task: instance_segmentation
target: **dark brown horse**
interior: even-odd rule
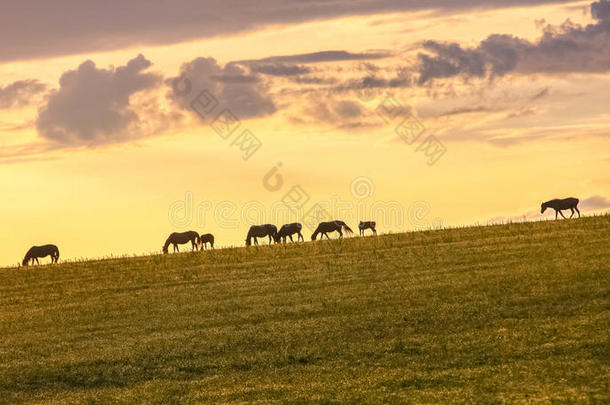
[[[559,213],[564,219],[565,217],[561,211],[569,209],[571,210],[571,214],[570,218],[572,219],[575,209],[580,219],[580,212],[577,207],[580,199],[574,198],[566,198],[564,199],[556,199],[552,200],[542,203],[541,208],[541,214],[544,213],[547,208],[551,208],[555,210],[555,218],[556,220]]]
[[[214,238],[213,234],[207,233],[209,234],[203,234],[200,236],[201,250],[204,250],[202,249],[207,248],[207,243],[210,243],[211,248],[214,248]]]
[[[172,244],[174,248],[174,252],[179,251],[178,244],[185,244],[191,242],[192,246],[192,250],[197,250],[200,238],[198,233],[194,231],[186,231],[188,232],[177,233],[173,233],[169,236],[164,245],[162,249],[164,254],[167,254],[169,245]]]
[[[277,226],[270,224],[265,224],[263,225],[255,225],[251,226],[247,235],[246,240],[246,246],[250,246],[252,237],[254,240],[254,244],[258,245],[257,237],[262,237],[269,236],[269,245],[274,240],[277,233]]]
[[[304,237],[301,233],[302,228],[302,224],[298,223],[291,223],[283,225],[277,233],[275,237],[275,241],[279,243],[281,241],[286,242],[286,238],[289,237],[292,243],[294,241],[292,235],[297,234],[298,236],[297,241],[304,241]]]
[[[371,229],[374,235],[376,235],[377,234],[376,229],[376,222],[374,221],[360,221],[359,226],[360,236],[363,236],[366,229]]]
[[[38,259],[48,256],[51,256],[52,263],[57,263],[59,258],[59,251],[57,246],[50,244],[42,246],[34,246],[29,249],[25,256],[21,265],[26,266],[28,265],[31,260],[33,265],[35,260],[37,264],[40,264]]]
[[[339,237],[342,238],[343,236],[342,229],[348,233],[353,235],[353,232],[344,222],[339,220],[327,222],[321,222],[318,226],[314,232],[311,237],[312,240],[316,240],[317,235],[321,233],[322,235],[321,240],[325,236],[330,239],[327,233],[336,231],[339,233]]]

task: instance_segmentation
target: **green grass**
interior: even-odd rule
[[[280,246],[227,249],[195,253],[71,263],[0,271],[0,402],[144,402],[148,403],[251,402],[377,403],[382,402],[609,402],[610,276],[610,215],[568,220],[453,229]]]

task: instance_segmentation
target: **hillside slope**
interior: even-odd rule
[[[433,231],[278,246],[227,249],[197,253],[72,263],[0,271],[0,402],[50,402],[113,401],[128,402],[291,401],[336,402],[527,401],[556,399],[609,401],[610,263],[610,216],[577,219]]]

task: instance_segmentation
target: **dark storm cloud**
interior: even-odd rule
[[[238,119],[244,119],[260,117],[272,114],[276,111],[276,107],[264,81],[253,71],[248,72],[245,67],[235,63],[229,63],[222,68],[214,58],[206,58],[200,57],[182,65],[180,71],[180,77],[167,79],[167,83],[172,85],[186,78],[190,83],[193,96],[186,97],[171,90],[168,96],[182,108],[187,111],[194,111],[191,103],[194,98],[203,91],[207,91],[213,95],[224,108],[228,108]]]
[[[153,1],[147,0],[109,0],[103,1],[61,0],[48,1],[34,0],[5,2],[0,16],[0,46],[0,61],[42,58],[63,55],[120,49],[129,47],[177,43],[182,41],[228,35],[260,28],[275,24],[291,24],[346,16],[429,9],[438,9],[448,13],[474,8],[498,8],[525,5],[566,2],[571,0],[491,0],[483,2],[476,0],[340,0],[322,1],[282,0],[209,0],[204,2],[197,0]]]
[[[593,24],[582,26],[567,21],[559,27],[546,26],[540,40],[535,43],[509,35],[493,34],[473,48],[464,48],[456,43],[444,43],[436,41],[425,41],[423,45],[426,53],[419,53],[419,83],[423,84],[433,79],[459,76],[476,77],[504,75],[509,72],[532,73],[577,72],[607,72],[610,68],[610,2],[603,0],[591,4],[591,14],[597,21]]]
[[[139,55],[124,66],[109,69],[99,68],[90,60],[83,63],[75,70],[66,71],[60,78],[60,87],[50,93],[46,105],[40,109],[36,124],[39,135],[43,138],[66,146],[93,145],[125,141],[142,135],[136,131],[139,120],[138,114],[130,105],[130,96],[138,92],[155,88],[160,84],[161,78],[158,74],[144,72],[152,65],[144,56]]]
[[[3,87],[0,85],[0,109],[6,109],[26,106],[26,105],[35,103],[33,99],[41,93],[46,90],[46,85],[36,80],[20,80],[7,85]]]

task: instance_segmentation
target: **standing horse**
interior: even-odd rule
[[[186,231],[188,232],[177,233],[173,233],[169,236],[164,245],[162,249],[164,254],[167,254],[169,245],[172,244],[174,248],[174,252],[179,251],[178,244],[185,244],[191,242],[192,246],[192,250],[197,250],[200,239],[199,234],[194,231]]]
[[[269,236],[269,245],[275,238],[277,233],[277,229],[275,225],[269,224],[265,224],[263,225],[255,225],[251,226],[247,235],[246,240],[246,246],[250,246],[252,237],[254,240],[254,244],[258,245],[257,237],[262,237]]]
[[[348,233],[353,235],[353,232],[344,222],[339,220],[327,222],[321,222],[318,226],[310,238],[315,241],[317,236],[320,232],[322,235],[321,240],[325,236],[330,239],[327,233],[336,231],[339,233],[339,237],[342,238],[343,236],[342,229]]]
[[[376,222],[374,221],[360,221],[359,226],[360,236],[363,236],[366,229],[371,229],[374,235],[377,235],[376,228]]]
[[[300,223],[292,223],[283,225],[277,233],[275,239],[275,241],[279,243],[281,241],[286,242],[286,238],[289,237],[292,243],[294,241],[292,235],[297,234],[298,236],[297,241],[304,241],[303,235],[301,234],[302,226]]]
[[[214,248],[214,237],[213,235],[208,233],[209,234],[202,234],[200,237],[200,243],[202,244],[201,249],[202,250],[205,248],[207,248],[207,243],[209,242],[211,246],[211,248]]]
[[[59,258],[59,251],[57,246],[50,244],[42,246],[34,246],[29,249],[24,258],[22,262],[22,266],[28,266],[30,261],[31,261],[33,265],[35,260],[37,264],[40,264],[38,259],[48,256],[51,256],[52,263],[57,263]]]
[[[574,214],[575,209],[580,219],[580,212],[577,207],[580,199],[574,198],[566,198],[564,199],[556,199],[552,200],[542,203],[541,208],[541,214],[544,213],[547,208],[551,208],[555,210],[555,218],[556,220],[559,213],[565,220],[565,217],[561,211],[569,209],[571,210],[571,214],[570,218],[572,218]]]

